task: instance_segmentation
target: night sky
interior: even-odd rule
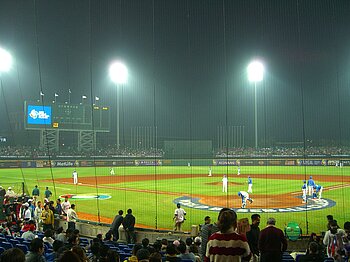
[[[122,131],[127,138],[131,126],[158,126],[159,140],[184,139],[203,139],[217,141],[217,126],[245,126],[246,145],[254,146],[254,84],[247,81],[246,67],[252,59],[257,58],[264,62],[266,71],[263,82],[257,83],[259,145],[272,145],[277,142],[296,142],[312,140],[319,144],[334,141],[335,145],[350,144],[350,0],[153,0],[108,0],[100,1],[64,0],[56,1],[0,0],[0,46],[8,50],[13,55],[15,62],[11,71],[0,76],[3,83],[3,93],[0,97],[0,134],[10,133],[8,113],[23,111],[23,100],[38,100],[40,90],[44,91],[44,103],[50,103],[54,98],[55,92],[59,94],[58,102],[68,101],[68,90],[72,89],[72,103],[81,103],[81,95],[87,95],[89,104],[95,96],[100,97],[100,103],[115,109],[116,99],[116,89],[108,75],[108,66],[114,59],[120,59],[128,66],[129,78],[122,90]],[[112,132],[115,127],[115,118],[111,119]]]

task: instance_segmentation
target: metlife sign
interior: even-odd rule
[[[51,125],[51,114],[52,110],[51,106],[40,106],[28,105],[27,112],[27,124],[42,125]]]

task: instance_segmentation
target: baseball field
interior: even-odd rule
[[[188,232],[192,225],[202,224],[206,215],[216,218],[219,210],[223,207],[235,208],[239,218],[248,217],[253,213],[258,212],[262,218],[262,226],[267,218],[272,216],[277,219],[277,226],[283,228],[290,221],[299,223],[304,233],[320,232],[325,230],[326,222],[326,215],[332,214],[342,227],[344,221],[350,220],[349,198],[350,192],[350,167],[318,166],[295,166],[291,167],[269,166],[256,167],[252,166],[241,166],[241,173],[237,175],[237,166],[212,166],[212,176],[208,176],[208,166],[141,166],[137,167],[114,167],[115,175],[110,175],[110,167],[77,167],[78,177],[78,185],[73,184],[72,174],[74,167],[50,168],[0,169],[0,185],[7,186],[15,185],[20,182],[24,182],[29,192],[38,184],[40,191],[40,198],[43,199],[46,185],[53,192],[52,200],[69,194],[71,204],[75,203],[80,218],[98,222],[110,223],[119,209],[126,210],[131,207],[136,218],[137,225],[141,227],[163,229],[173,229],[172,217],[177,203],[181,203],[187,214],[183,229]],[[323,186],[322,199],[315,199],[309,198],[307,203],[302,203],[301,194],[301,187],[304,180],[308,180],[311,175],[316,183]],[[246,209],[240,209],[241,199],[237,196],[238,191],[247,191],[247,179],[249,175],[253,181],[253,191],[249,196],[254,200],[252,204],[248,203]],[[222,193],[222,174],[228,174],[228,193]]]

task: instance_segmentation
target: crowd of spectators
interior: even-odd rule
[[[75,147],[68,147],[62,148],[59,152],[51,151],[49,152],[47,148],[36,147],[32,146],[0,146],[0,158],[43,158],[48,156],[65,157],[125,157],[127,158],[132,157],[156,157],[160,158],[164,156],[164,151],[161,149],[156,149],[152,148],[148,149],[135,149],[127,148],[119,149],[115,146],[111,146],[99,147],[95,150],[91,152],[86,152],[80,151]]]
[[[102,146],[98,147],[92,152],[86,152],[80,151],[75,147],[66,146],[65,148],[61,148],[59,152],[49,151],[45,148],[30,146],[0,146],[0,158],[44,158],[48,156],[64,157],[68,157],[72,156],[77,157],[124,157],[128,158],[139,157],[155,157],[162,158],[165,154],[164,150],[152,148],[146,149],[118,148],[115,146],[108,145],[103,147]],[[214,155],[213,157],[263,157],[292,157],[315,156],[333,156],[337,157],[350,155],[350,147],[343,146],[339,147],[328,146],[330,147],[323,146],[289,147],[277,146],[275,147],[263,147],[259,148],[245,147],[223,149],[219,149]]]
[[[313,156],[346,156],[350,155],[350,147],[338,147],[312,146],[308,146],[304,147],[300,146],[301,147],[265,147],[257,148],[247,147],[235,148],[221,149],[216,153],[215,157],[294,157]]]

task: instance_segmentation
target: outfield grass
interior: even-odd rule
[[[229,193],[227,197],[236,199],[238,206],[240,199],[235,195],[238,191],[247,189],[246,183],[247,175],[253,175],[253,193],[271,196],[299,191],[303,182],[298,179],[292,180],[283,179],[284,174],[302,175],[306,179],[312,174],[317,184],[317,179],[325,176],[329,177],[348,178],[350,168],[320,167],[280,167],[272,166],[250,167],[241,166],[241,175],[237,177],[237,167],[212,167],[213,177],[208,177],[208,166],[161,166],[157,167],[123,167],[115,168],[116,176],[122,182],[111,184],[101,184],[98,189],[91,186],[64,184],[54,180],[62,178],[71,178],[72,168],[52,168],[0,169],[0,184],[9,185],[24,181],[29,191],[37,184],[43,193],[45,186],[49,186],[51,190],[56,189],[54,197],[64,194],[107,194],[112,197],[107,200],[80,200],[70,201],[76,203],[78,212],[83,212],[97,215],[97,209],[99,208],[101,216],[112,219],[118,210],[132,208],[137,219],[137,223],[143,224],[151,227],[166,228],[172,228],[172,222],[173,212],[175,208],[174,199],[186,195],[222,196],[221,187],[222,174],[229,174],[229,181],[236,183],[229,186]],[[333,214],[342,226],[345,220],[350,220],[349,201],[347,197],[350,193],[349,187],[323,192],[323,197],[331,199],[337,203],[334,207],[316,211],[288,213],[261,213],[263,222],[270,216],[276,217],[278,226],[283,228],[285,223],[292,221],[299,222],[305,233],[308,222],[309,233],[324,231],[326,223],[326,215]],[[184,230],[190,230],[191,225],[197,225],[203,222],[204,216],[209,215],[215,218],[218,212],[186,208],[187,214],[187,219],[184,225]],[[79,178],[97,176],[109,176],[109,167],[86,168],[78,167]],[[123,176],[143,175],[153,179],[146,181],[123,182]],[[153,180],[156,177],[166,176],[168,174],[189,174],[194,176],[188,178]],[[254,174],[276,175],[276,179],[254,178]],[[325,188],[336,185],[342,185],[342,182],[321,182]],[[137,192],[136,189],[141,191],[150,190],[161,192],[165,191],[172,194],[157,194],[145,192]],[[239,213],[239,217],[250,217],[250,214]],[[204,175],[198,177],[198,173]]]

